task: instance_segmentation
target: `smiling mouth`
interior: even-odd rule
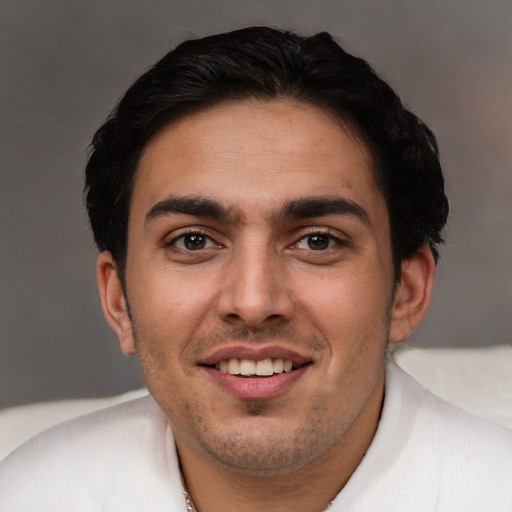
[[[278,358],[274,359],[270,358],[266,358],[261,360],[257,360],[233,358],[229,358],[211,366],[222,373],[244,377],[267,377],[278,374],[291,372],[305,365],[296,365],[290,360]]]

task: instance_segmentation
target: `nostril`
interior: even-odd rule
[[[216,307],[219,318],[225,322],[237,325],[242,324],[252,328],[257,328],[266,323],[276,324],[293,316],[293,302],[290,295],[276,282],[269,284],[255,282],[257,276],[252,276],[251,281],[238,279],[231,275],[226,280],[220,290]]]

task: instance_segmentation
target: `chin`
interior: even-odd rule
[[[290,473],[313,461],[328,451],[341,437],[346,428],[314,422],[298,427],[291,427],[267,418],[249,418],[236,428],[222,427],[216,432],[210,430],[201,434],[200,450],[212,460],[233,471],[243,474],[257,476],[274,476]],[[257,404],[254,404],[254,413],[257,409]]]

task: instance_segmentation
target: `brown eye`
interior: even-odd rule
[[[215,245],[213,241],[207,236],[203,234],[199,233],[188,233],[179,236],[172,240],[169,245],[171,245],[179,249],[187,251],[197,251],[209,248]]]
[[[195,250],[204,248],[206,244],[206,237],[202,235],[196,234],[188,235],[183,237],[183,243],[186,248],[190,250]]]
[[[310,235],[306,237],[308,248],[314,250],[324,250],[329,248],[331,240],[330,236],[318,234],[313,234],[315,235]]]
[[[294,245],[296,249],[312,251],[324,251],[338,247],[346,247],[347,243],[340,239],[326,232],[314,232],[300,238]]]

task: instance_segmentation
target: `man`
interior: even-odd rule
[[[87,208],[100,254],[97,267],[102,308],[125,353],[137,354],[150,396],[55,427],[17,450],[0,469],[0,510],[216,511],[455,511],[512,510],[512,433],[462,412],[430,394],[386,359],[388,344],[402,342],[424,317],[430,301],[437,251],[448,210],[435,138],[364,61],[346,53],[325,33],[308,38],[268,28],[252,28],[183,43],[142,76],[130,89],[95,136],[86,174]]]

